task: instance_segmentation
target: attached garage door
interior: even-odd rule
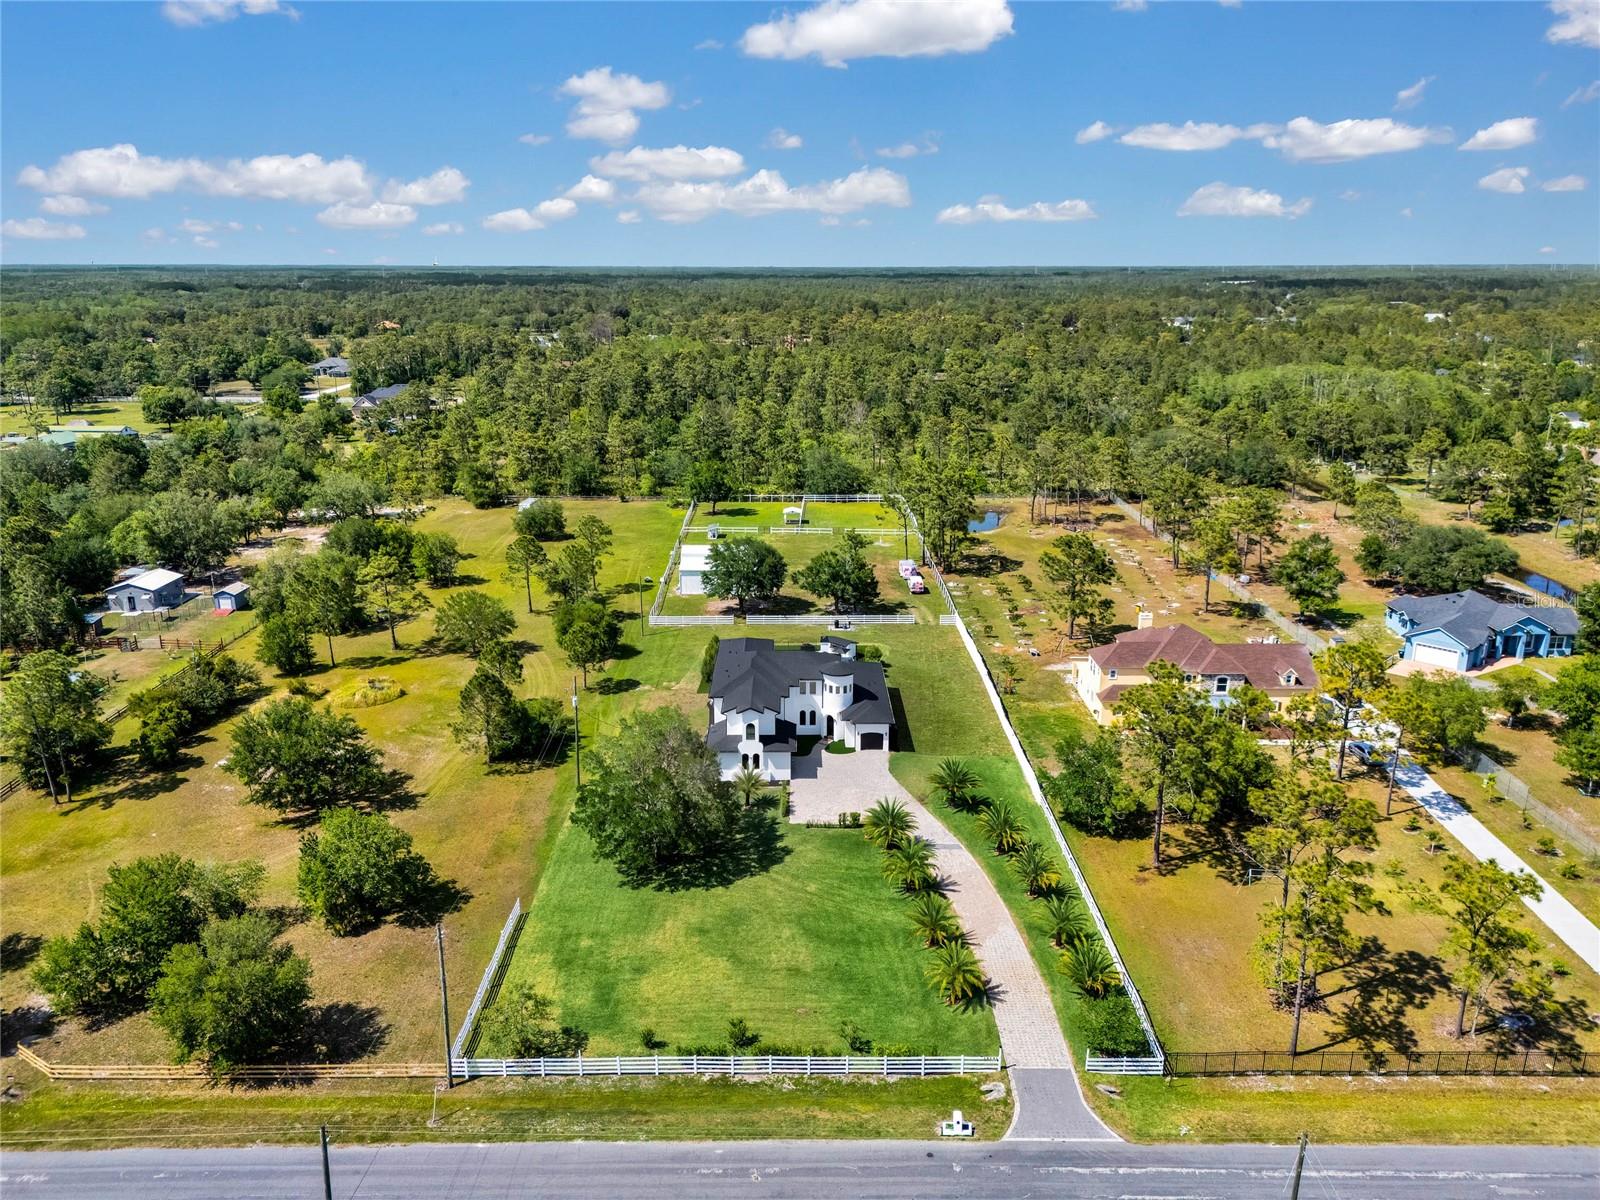
[[[1458,668],[1460,654],[1457,650],[1418,644],[1414,647],[1413,658],[1420,664],[1454,670]]]
[[[876,732],[861,733],[860,740],[860,750],[884,750],[884,734]]]

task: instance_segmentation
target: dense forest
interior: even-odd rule
[[[1593,272],[1510,270],[1325,272],[573,273],[526,271],[8,269],[0,315],[0,383],[12,427],[41,430],[104,398],[135,398],[159,432],[148,438],[81,439],[75,448],[27,440],[0,453],[3,641],[24,647],[59,641],[120,565],[155,561],[193,572],[215,564],[260,528],[303,515],[334,519],[453,493],[483,507],[534,494],[713,497],[734,492],[900,490],[922,507],[938,558],[938,512],[977,492],[1204,496],[1311,484],[1332,463],[1384,477],[1427,474],[1444,498],[1468,503],[1491,530],[1569,517],[1582,529],[1595,507],[1595,471],[1585,450],[1600,423],[1592,359],[1600,332],[1600,280]],[[309,397],[307,366],[329,353],[349,357],[352,385],[343,397]],[[388,385],[408,386],[356,418],[349,398]],[[263,403],[221,402],[242,379]],[[1596,423],[1583,430],[1556,413],[1571,411]]]

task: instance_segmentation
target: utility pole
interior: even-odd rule
[[[331,1177],[329,1159],[329,1144],[327,1127],[324,1123],[320,1128],[321,1157],[325,1200],[332,1200],[333,1196],[331,1185]]]
[[[1298,1200],[1308,1140],[1307,1132],[1302,1132],[1299,1138],[1298,1149],[1289,1200]]]
[[[645,576],[642,581],[642,585],[638,593],[640,614],[641,636],[643,636],[647,631],[643,601],[645,590],[654,584],[653,577]]]
[[[574,736],[576,779],[576,786],[581,789],[581,744],[582,740],[578,680],[574,676],[572,688],[572,706],[574,710]]]
[[[436,923],[436,935],[441,995],[442,1027],[443,1044],[446,1069],[446,1087],[453,1087],[453,1059],[450,1035],[450,1026],[447,983],[445,970],[444,939],[442,921]]]

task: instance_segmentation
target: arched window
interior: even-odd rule
[[[751,755],[751,769],[756,770],[760,770],[760,755],[759,753]]]
[[[745,740],[754,740],[756,737],[756,725],[753,723],[747,723],[745,730]]]
[[[749,767],[749,754],[741,754],[741,765],[744,769]]]

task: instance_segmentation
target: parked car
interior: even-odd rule
[[[919,573],[915,561],[911,559],[903,559],[898,562],[898,571],[901,577],[908,579],[912,576]]]
[[[924,594],[928,591],[924,578],[918,573],[912,573],[907,579],[909,589],[912,594]]]
[[[1351,740],[1346,745],[1347,754],[1355,758],[1365,765],[1370,764],[1378,754],[1378,750],[1374,743],[1366,740]]]

